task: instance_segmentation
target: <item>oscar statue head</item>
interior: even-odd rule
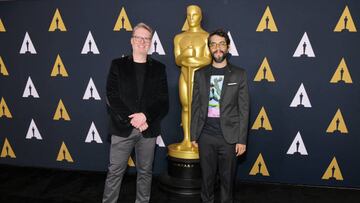
[[[200,23],[202,19],[202,12],[200,7],[196,5],[189,5],[187,8],[187,20],[189,27],[196,27],[200,26]]]

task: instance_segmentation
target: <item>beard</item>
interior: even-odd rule
[[[216,63],[220,63],[224,61],[226,59],[227,55],[227,53],[225,53],[225,52],[221,50],[216,50],[218,51],[215,51],[211,53],[212,57],[212,58]],[[222,56],[217,57],[215,56],[216,52],[221,52],[222,54]]]

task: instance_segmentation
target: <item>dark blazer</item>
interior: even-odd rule
[[[242,144],[246,144],[248,130],[249,108],[249,97],[246,73],[244,69],[235,67],[234,65],[228,64],[227,72],[225,72],[220,101],[220,124],[223,135],[226,141],[231,144],[239,143]],[[193,94],[191,112],[191,125],[190,129],[191,133],[191,140],[194,141],[198,139],[201,134],[204,125],[207,117],[209,98],[211,68],[209,66],[199,69],[195,72],[193,90]]]
[[[109,134],[125,137],[129,136],[133,128],[128,117],[130,115],[134,113],[143,112],[146,116],[149,127],[143,133],[144,137],[157,137],[160,133],[160,123],[162,118],[167,114],[169,106],[167,80],[165,65],[149,57],[148,56],[147,63],[144,79],[142,96],[139,99],[138,94],[137,83],[132,55],[112,60],[110,71],[108,75],[106,87],[107,101],[108,111],[110,115]]]

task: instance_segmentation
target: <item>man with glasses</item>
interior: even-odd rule
[[[106,83],[107,104],[110,117],[109,133],[111,136],[110,159],[103,197],[103,202],[109,203],[113,203],[117,202],[123,176],[126,170],[129,157],[135,147],[137,174],[136,203],[142,203],[149,202],[150,198],[152,175],[152,168],[156,138],[160,133],[160,123],[162,119],[168,112],[168,94],[167,79],[165,65],[149,57],[147,54],[149,50],[153,32],[149,26],[143,23],[140,23],[134,27],[131,39],[132,51],[132,55],[113,60],[111,66]]]
[[[191,136],[192,144],[199,147],[200,164],[202,173],[202,178],[201,197],[203,202],[214,202],[214,187],[217,171],[219,172],[221,201],[223,203],[233,203],[233,187],[236,169],[237,157],[243,154],[246,150],[247,133],[248,127],[249,99],[247,79],[245,70],[228,63],[227,57],[229,50],[230,40],[226,32],[222,30],[217,30],[209,35],[208,44],[212,57],[212,64],[196,71],[194,78],[191,121]]]

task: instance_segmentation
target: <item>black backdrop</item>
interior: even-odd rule
[[[0,83],[1,110],[0,125],[0,164],[84,170],[105,171],[108,163],[107,118],[105,107],[105,82],[111,59],[131,53],[129,41],[131,33],[123,29],[113,31],[122,7],[126,12],[124,20],[130,22],[131,26],[143,21],[151,25],[158,35],[157,50],[152,56],[167,65],[171,109],[163,122],[161,138],[166,146],[182,140],[178,86],[179,68],[175,65],[173,53],[173,37],[180,32],[185,22],[187,5],[199,4],[203,11],[203,28],[209,31],[222,27],[230,32],[238,55],[232,50],[231,62],[246,69],[248,74],[251,97],[251,111],[247,154],[239,162],[238,178],[245,180],[299,184],[351,187],[360,187],[360,162],[358,147],[360,143],[359,114],[360,107],[359,66],[359,32],[355,32],[354,27],[359,29],[360,13],[360,4],[357,0],[341,1],[311,0],[295,1],[234,0],[212,1],[166,1],[162,0],[104,1],[89,0],[67,1],[32,0],[0,2],[0,62],[1,66]],[[160,175],[166,168],[166,148],[159,145],[156,150],[155,173]],[[269,18],[269,25],[276,24],[277,32],[256,32],[267,6],[273,16]],[[266,80],[256,81],[256,75],[266,57],[270,67],[265,67],[268,77],[271,71],[275,81],[270,82]],[[57,8],[66,31],[48,32]],[[58,54],[62,62],[68,77],[50,76]],[[339,75],[337,69],[343,57],[348,68],[344,70],[344,82],[329,83],[334,74]],[[347,5],[352,19],[346,11],[348,32],[334,32],[339,19],[343,23],[342,14]],[[19,54],[27,31],[30,38],[36,53]],[[65,119],[65,108],[71,120],[53,120],[60,99],[64,105],[62,114]],[[308,37],[306,53],[310,57],[293,57],[299,44],[302,55],[303,38],[305,31]],[[91,30],[93,54],[81,54],[88,34]],[[100,99],[83,99],[91,77],[93,83],[92,87],[94,98],[98,91]],[[90,142],[85,142],[92,122],[97,130],[90,130]],[[31,76],[31,97],[25,97],[30,93],[27,83]],[[337,118],[339,131],[327,133],[328,126],[332,131],[336,128]],[[302,106],[297,106],[299,100],[298,89],[302,96]],[[261,124],[262,115],[264,128],[257,129]],[[310,43],[315,56],[311,57]],[[259,113],[263,106],[266,115]],[[37,127],[30,125],[32,119]],[[335,115],[339,108],[341,115]],[[160,46],[165,50],[163,55]],[[97,55],[94,43],[98,49]]]

